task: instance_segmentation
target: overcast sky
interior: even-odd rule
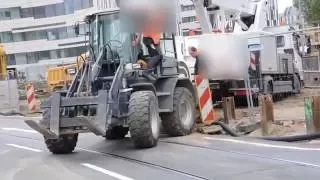
[[[283,13],[286,7],[292,6],[293,3],[292,0],[278,0],[279,9],[279,13]]]

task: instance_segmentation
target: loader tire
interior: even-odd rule
[[[135,92],[131,95],[130,99],[129,108],[129,126],[131,138],[135,147],[140,148],[150,148],[156,146],[159,138],[160,130],[160,119],[159,115],[158,102],[156,97],[154,93],[150,91],[138,91],[140,92]]]
[[[129,128],[125,127],[117,126],[115,127],[114,127],[109,130],[107,130],[105,138],[108,140],[115,140],[124,139],[126,135],[127,133],[128,135]]]
[[[66,135],[62,135],[58,138],[60,139],[45,139],[45,142],[49,151],[53,153],[54,154],[68,154],[73,152],[76,146],[78,138],[78,134],[70,134]]]
[[[78,134],[71,134],[67,135],[62,135],[57,139],[51,139],[43,138],[45,139],[45,143],[49,151],[53,153],[54,154],[65,154],[72,153],[74,150],[76,146],[78,138]],[[41,123],[44,125],[46,125],[48,127],[51,116],[50,111],[50,109],[45,109],[43,113],[43,118]]]
[[[161,114],[162,124],[166,132],[171,136],[184,136],[190,134],[191,134],[195,124],[196,118],[195,113],[196,115],[196,107],[193,95],[192,94],[187,88],[180,87],[176,87],[174,92],[173,107],[173,112],[169,113]]]

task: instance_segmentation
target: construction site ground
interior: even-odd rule
[[[274,102],[274,123],[270,125],[270,136],[282,136],[302,134],[306,133],[305,113],[304,106],[304,98],[307,97],[318,95],[320,94],[320,89],[314,89],[306,88],[301,91],[301,94],[288,96],[278,101]],[[237,127],[241,126],[245,128],[250,126],[250,133],[246,133],[246,135],[251,136],[260,136],[262,135],[260,123],[260,107],[253,107],[253,112],[254,116],[250,117],[249,111],[247,107],[236,107],[236,120],[230,120],[229,124],[233,129],[237,129]],[[215,109],[217,119],[223,116],[223,111],[220,107]],[[212,131],[216,131],[218,133],[219,129],[212,128]]]
[[[320,94],[320,89],[314,89],[306,88],[298,95],[292,95],[276,102],[274,102],[274,112],[275,122],[271,125],[270,132],[270,136],[280,136],[302,134],[306,133],[305,117],[304,108],[304,98]],[[259,124],[260,118],[260,111],[259,107],[254,107],[253,112],[254,116],[250,119],[248,107],[241,106],[236,108],[236,119],[229,122],[230,126],[235,129],[241,125],[244,127],[249,126],[253,126],[246,135],[251,136],[261,136],[261,129]],[[39,106],[42,99],[46,98],[51,95],[47,93],[38,93],[36,101],[37,101],[37,108],[38,112],[34,113],[29,113],[26,100],[20,100],[20,114],[28,116],[41,116],[41,112]],[[223,111],[220,107],[215,109],[216,115],[216,119],[219,119],[219,117],[223,117]],[[208,131],[214,134],[215,132],[219,133],[220,128],[212,128]],[[255,124],[256,126],[252,125]]]

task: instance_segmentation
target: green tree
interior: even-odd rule
[[[298,0],[294,0],[294,6],[299,9],[301,6],[301,10],[305,16],[307,21],[310,23],[320,23],[320,0]],[[300,3],[298,2],[300,1]]]

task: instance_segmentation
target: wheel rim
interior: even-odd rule
[[[155,139],[158,137],[159,131],[159,115],[156,109],[155,105],[153,105],[150,107],[151,115],[151,126],[152,134]]]
[[[180,118],[182,125],[187,129],[188,127],[189,129],[191,125],[193,120],[192,117],[192,108],[190,102],[186,100],[185,100],[180,103],[179,112]]]

